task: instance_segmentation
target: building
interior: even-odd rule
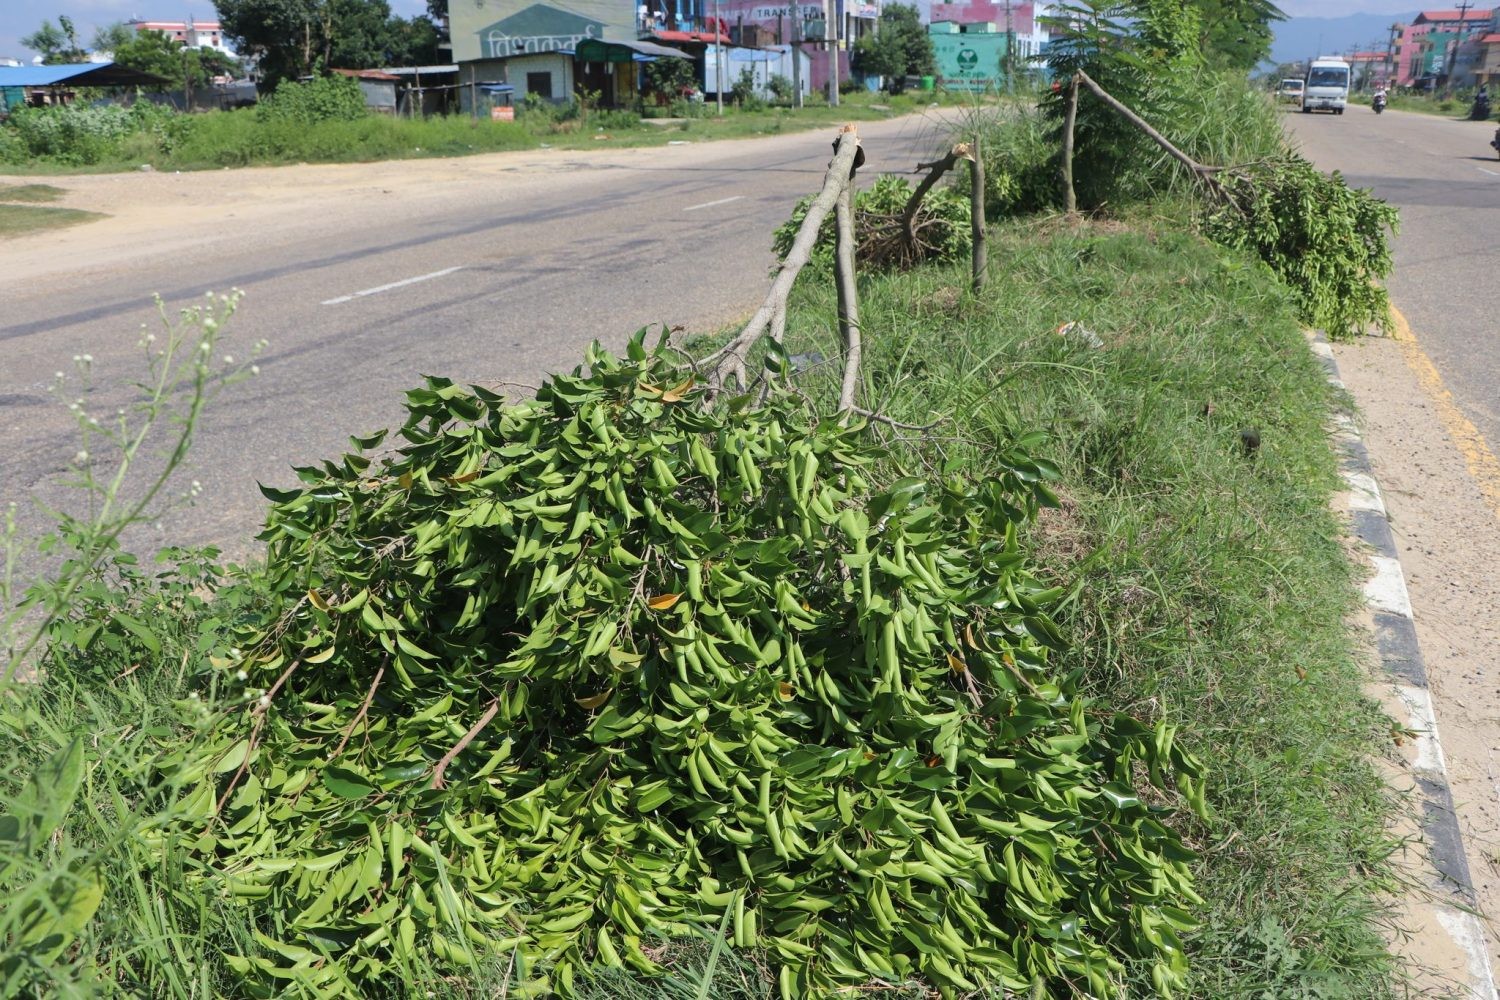
[[[1470,33],[1483,31],[1489,24],[1493,13],[1490,9],[1441,9],[1422,11],[1403,29],[1396,61],[1396,82],[1401,86],[1431,89],[1449,73],[1450,61],[1459,45]]]
[[[236,54],[226,44],[219,21],[195,21],[191,16],[185,21],[152,21],[137,19],[130,20],[125,23],[138,32],[149,31],[161,32],[171,39],[191,48],[212,48],[232,57]]]
[[[1344,57],[1351,67],[1351,85],[1357,90],[1366,90],[1385,83],[1391,76],[1391,66],[1387,52],[1371,50],[1369,51],[1354,51]]]
[[[596,95],[603,106],[622,106],[640,99],[643,64],[666,58],[690,58],[700,87],[711,96],[718,85],[718,59],[723,58],[726,91],[747,68],[758,82],[793,66],[794,56],[779,47],[801,43],[806,57],[795,60],[808,74],[803,88],[825,86],[835,57],[825,34],[830,17],[841,27],[837,56],[843,80],[847,75],[848,46],[862,33],[875,30],[879,5],[848,0],[827,0],[795,6],[776,6],[761,0],[567,0],[449,0],[449,23],[454,62],[459,66],[458,93],[464,111],[502,85],[518,103],[529,97],[563,102],[582,90]]]

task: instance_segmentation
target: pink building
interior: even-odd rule
[[[1492,10],[1487,9],[1439,9],[1422,11],[1403,31],[1396,60],[1396,82],[1402,86],[1411,86],[1426,77],[1442,73],[1448,44],[1472,32],[1484,30],[1491,19]],[[1441,42],[1442,52],[1436,51],[1436,42]]]
[[[153,21],[134,19],[126,23],[138,32],[147,31],[157,31],[189,48],[212,48],[231,55],[233,54],[224,41],[221,26],[218,21],[196,21],[190,17],[187,21]]]

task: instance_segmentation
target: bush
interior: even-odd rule
[[[6,125],[25,146],[29,157],[73,165],[91,165],[105,159],[120,139],[138,130],[141,121],[129,109],[116,105],[89,105],[75,104],[44,108],[20,108],[11,113]]]
[[[291,122],[303,125],[310,125],[330,121],[357,121],[368,116],[363,94],[357,81],[352,77],[336,76],[318,77],[306,82],[283,80],[272,94],[261,99],[255,110],[258,120],[265,122]]]
[[[521,405],[435,378],[409,394],[403,445],[379,463],[359,454],[303,472],[304,488],[273,495],[266,576],[276,596],[272,625],[242,637],[222,676],[247,671],[246,711],[226,717],[182,768],[202,777],[180,828],[150,839],[164,846],[190,832],[205,887],[264,915],[266,954],[229,959],[257,989],[371,988],[403,964],[431,959],[454,973],[512,953],[517,976],[570,994],[575,968],[624,964],[655,973],[650,940],[723,933],[738,948],[764,948],[781,969],[783,995],[814,998],[870,980],[921,977],[948,990],[1085,984],[1094,995],[1116,994],[1123,959],[1145,960],[1165,988],[1180,980],[1189,855],[1144,800],[1147,781],[1197,794],[1194,763],[1174,747],[1171,733],[1092,706],[1049,662],[1059,639],[1044,610],[1057,597],[1027,575],[1015,535],[1047,494],[1047,465],[1009,453],[986,480],[903,478],[878,486],[868,472],[881,454],[864,428],[816,418],[797,395],[777,394],[764,409],[702,409],[689,373],[635,339],[625,362],[591,350],[587,370],[553,378]],[[204,826],[217,798],[228,802],[219,824]]]
[[[791,104],[794,95],[793,84],[791,80],[782,74],[774,74],[769,78],[767,86],[774,102],[778,104]]]
[[[1348,339],[1368,326],[1384,327],[1390,321],[1387,291],[1377,283],[1392,271],[1390,236],[1398,228],[1397,210],[1366,191],[1349,187],[1340,174],[1325,175],[1300,156],[1290,154],[1250,172],[1230,175],[1223,180],[1235,204],[1221,208],[1206,219],[1204,230],[1211,239],[1234,248],[1251,251],[1267,263],[1293,295],[1304,323],[1323,329],[1331,339]]]
[[[893,175],[881,175],[870,188],[856,193],[854,219],[857,262],[879,269],[909,266],[919,260],[950,261],[966,255],[971,247],[970,206],[968,196],[950,187],[935,187],[927,193],[913,223],[920,243],[913,255],[905,244],[902,215],[913,190],[909,180]],[[773,233],[773,250],[779,259],[785,258],[814,198],[810,195],[798,201],[789,220]],[[818,239],[808,263],[813,266],[832,268],[836,241],[834,216],[831,212],[820,228]]]

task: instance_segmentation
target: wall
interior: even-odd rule
[[[776,52],[731,48],[724,64],[725,95],[728,94],[744,69],[751,69],[757,90],[760,96],[770,99],[769,80],[776,75],[784,76],[789,82],[793,79],[791,46],[781,46]],[[716,82],[716,63],[718,46],[708,45],[705,51],[704,74],[704,91],[712,95]],[[804,52],[801,56],[801,87],[804,98],[812,92],[810,56]],[[752,61],[736,57],[752,52],[757,58]]]
[[[556,3],[530,2],[526,0],[450,0],[449,17],[454,60],[462,63],[544,53],[573,48],[585,38],[636,39],[635,3],[630,0],[566,0]]]
[[[516,88],[513,97],[518,105],[528,92],[528,74],[547,72],[551,78],[551,99],[556,102],[570,99],[574,89],[574,62],[568,56],[543,54],[516,57],[505,61],[506,80]]]

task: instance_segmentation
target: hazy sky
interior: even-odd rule
[[[0,57],[11,57],[28,63],[36,54],[20,46],[19,38],[34,32],[44,20],[54,20],[59,14],[73,18],[81,45],[89,49],[97,27],[137,17],[150,20],[184,20],[190,16],[203,20],[214,20],[217,16],[212,0],[0,0]],[[425,0],[388,0],[394,13],[409,16],[426,11]]]
[[[28,62],[35,55],[19,45],[19,37],[32,33],[44,19],[51,20],[61,13],[71,16],[77,26],[81,43],[87,48],[97,27],[139,16],[146,19],[175,20],[193,16],[203,20],[215,19],[216,14],[211,0],[0,0],[0,54]],[[1355,13],[1404,13],[1422,7],[1411,0],[1282,0],[1280,6],[1289,15],[1299,17],[1337,17]],[[425,11],[425,0],[389,0],[393,11],[405,17]]]

